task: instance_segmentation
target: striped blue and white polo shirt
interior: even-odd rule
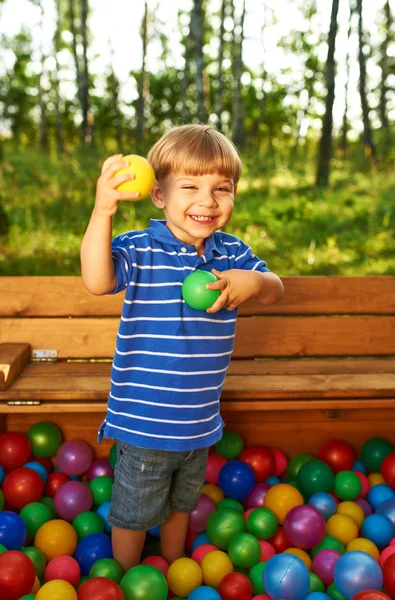
[[[264,262],[254,255],[249,247],[235,236],[218,231],[206,240],[204,254],[199,257],[195,248],[178,240],[166,226],[165,221],[151,220],[151,226],[144,231],[131,231],[120,235],[113,240],[113,258],[117,283],[113,293],[126,289],[113,362],[107,415],[99,430],[99,440],[104,436],[140,447],[174,451],[188,451],[213,445],[221,438],[223,423],[220,414],[220,397],[234,345],[237,310],[229,311],[224,309],[212,314],[190,308],[181,297],[182,282],[193,271],[198,269],[223,271],[233,269],[268,271]]]

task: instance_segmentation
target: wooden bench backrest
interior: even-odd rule
[[[284,300],[276,305],[265,307],[253,300],[240,308],[233,359],[278,357],[351,356],[395,356],[395,277],[384,277],[289,277],[283,279],[286,291]],[[0,277],[0,343],[14,342],[29,343],[33,348],[56,349],[60,359],[103,359],[112,358],[124,294],[96,297],[86,291],[79,277],[28,277]]]

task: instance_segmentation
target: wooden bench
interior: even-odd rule
[[[395,441],[395,277],[291,277],[284,278],[285,298],[279,305],[267,307],[251,301],[240,309],[235,348],[222,396],[222,414],[228,428],[239,431],[247,442],[279,447],[291,455],[301,451],[315,451],[328,439],[343,438],[359,449],[368,437],[382,436]],[[83,438],[96,446],[96,432],[105,412],[111,363],[123,295],[96,297],[89,294],[78,277],[0,277],[0,431],[10,430],[25,431],[33,422],[50,419],[61,427],[66,439]],[[59,357],[56,363],[29,362],[35,349],[55,349]],[[111,442],[107,440],[97,447],[98,455],[107,453]]]

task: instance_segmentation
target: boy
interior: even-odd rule
[[[138,194],[117,191],[116,187],[134,175],[114,176],[125,164],[120,154],[105,160],[98,183],[95,205],[81,248],[82,278],[88,290],[96,296],[126,290],[113,364],[107,416],[99,431],[99,441],[103,435],[118,440],[118,454],[110,515],[114,557],[126,571],[139,563],[147,529],[161,524],[161,554],[170,563],[183,556],[189,513],[198,500],[204,480],[208,447],[221,439],[223,423],[219,411],[219,400],[233,347],[238,306],[252,297],[267,305],[278,302],[284,293],[281,280],[267,269],[264,262],[253,255],[249,247],[236,237],[219,231],[231,218],[237,186],[241,173],[241,161],[234,146],[224,135],[207,124],[176,127],[163,136],[149,152],[148,159],[154,168],[156,179],[151,196],[155,206],[164,210],[165,221],[151,220],[151,226],[143,231],[130,231],[117,237],[111,243],[112,221],[121,200],[138,200]],[[206,313],[192,309],[181,298],[182,281],[195,269],[211,270],[219,279],[206,287],[221,290],[221,295]]]

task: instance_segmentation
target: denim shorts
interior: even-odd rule
[[[120,528],[138,531],[147,530],[164,522],[171,512],[190,512],[198,501],[205,478],[208,448],[182,452],[155,450],[136,447],[123,442],[117,442],[118,459],[115,468],[111,507],[108,517],[110,525]]]

